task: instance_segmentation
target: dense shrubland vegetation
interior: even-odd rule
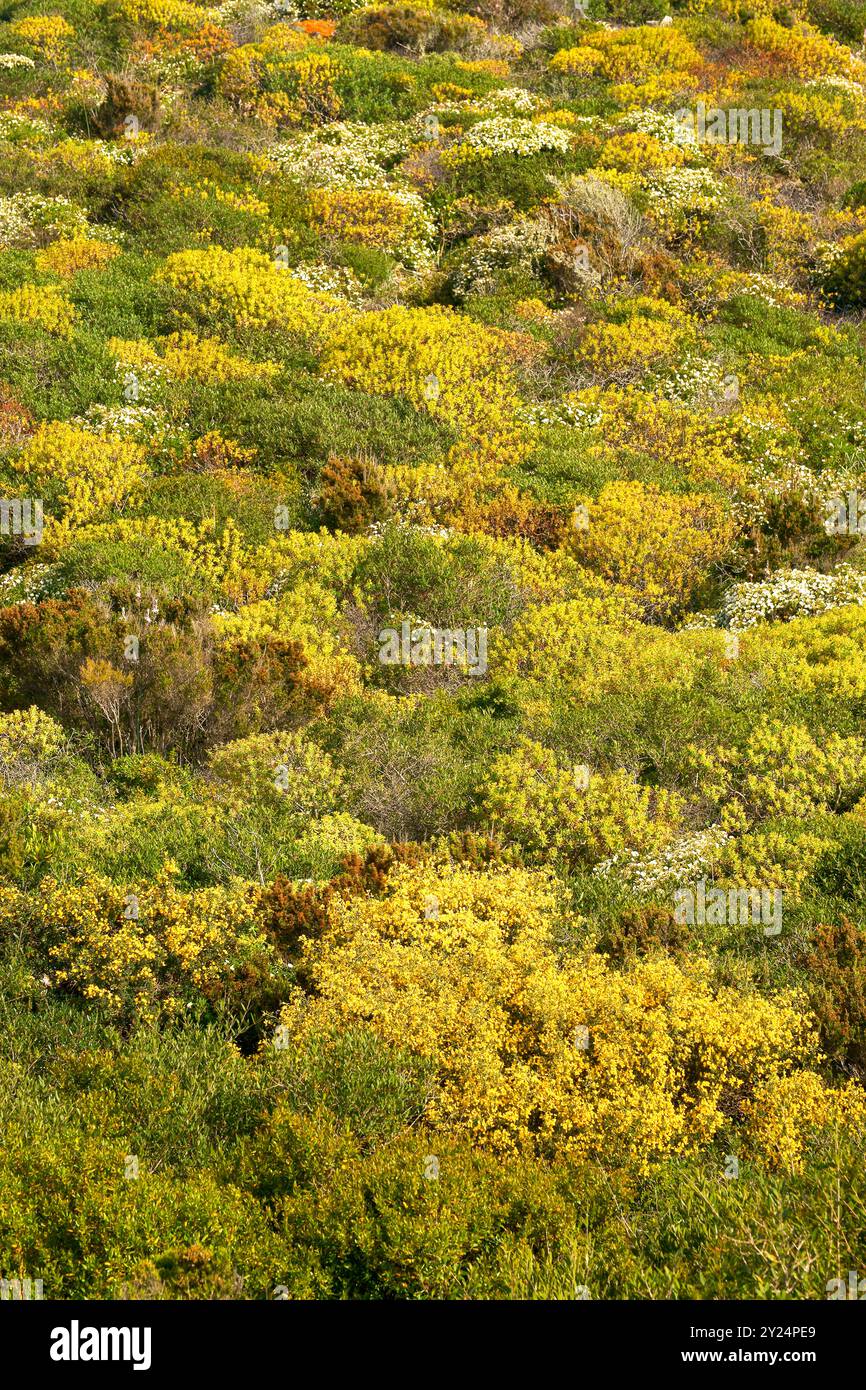
[[[865,5],[854,0],[589,1],[584,18],[552,0],[370,5],[256,0],[13,0],[0,20],[0,489],[7,500],[0,546],[0,1274],[43,1279],[48,1297],[337,1298],[818,1297],[862,1258],[866,1233],[866,550],[866,100]],[[684,139],[682,115],[702,107],[781,114],[781,143]],[[434,634],[469,636],[459,660],[435,660]],[[37,498],[43,518],[28,534],[18,504]]]

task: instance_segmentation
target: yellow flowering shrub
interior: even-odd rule
[[[256,889],[240,881],[186,892],[176,888],[168,875],[159,881],[121,886],[101,876],[93,874],[74,884],[44,879],[29,918],[29,929],[47,943],[53,985],[69,989],[104,1007],[109,1014],[151,1020],[181,1015],[192,992],[214,1000],[229,990],[233,981],[267,969],[273,952],[256,920]],[[2,916],[14,921],[24,895],[7,895],[0,906]]]
[[[559,50],[550,61],[551,70],[569,75],[588,75],[597,73],[613,82],[645,82],[648,78],[667,73],[686,74],[699,67],[702,61],[701,55],[681,30],[674,27],[652,27],[644,25],[625,28],[593,31],[578,47]]]
[[[577,353],[579,363],[594,376],[606,380],[624,380],[671,362],[681,356],[686,346],[694,342],[695,334],[684,315],[679,322],[668,317],[633,314],[624,322],[590,324],[583,335]]]
[[[314,580],[326,587],[345,588],[371,540],[365,536],[349,536],[318,531],[289,531],[258,548],[248,556],[247,564],[256,577],[256,583],[261,595],[272,582],[279,579],[281,586],[296,588],[303,579]]]
[[[625,849],[651,850],[660,847],[675,835],[681,811],[681,801],[675,794],[641,787],[623,771],[604,773],[560,765],[551,749],[524,737],[514,752],[501,755],[494,761],[484,791],[484,810],[492,830],[507,842],[521,843],[532,855],[563,857],[571,864],[596,862]]]
[[[299,855],[320,858],[327,855],[336,861],[347,855],[364,855],[368,849],[385,846],[387,842],[383,836],[366,824],[345,812],[335,812],[324,815],[310,823],[309,827],[296,841]]]
[[[210,756],[209,767],[221,793],[233,801],[261,803],[285,814],[303,818],[319,817],[336,809],[344,778],[327,753],[308,740],[302,733],[277,732],[249,736],[221,746]]]
[[[188,250],[171,254],[155,278],[170,287],[176,295],[176,311],[185,323],[205,319],[208,323],[225,322],[237,329],[282,329],[314,337],[321,333],[326,316],[342,303],[332,296],[312,291],[263,253],[252,249],[226,250],[217,245],[204,250]]]
[[[866,65],[854,58],[850,50],[831,36],[822,33],[817,28],[802,20],[792,28],[785,27],[765,14],[750,20],[745,27],[747,40],[758,49],[783,61],[788,70],[802,80],[829,75],[843,76],[862,81],[866,73]]]
[[[279,372],[279,365],[270,361],[256,362],[234,353],[216,338],[201,338],[189,331],[172,334],[153,343],[149,340],[124,340],[113,338],[108,340],[108,348],[124,368],[157,368],[173,379],[180,381],[193,380],[218,384],[251,380],[267,380]]]
[[[414,242],[423,241],[429,233],[429,228],[416,198],[399,191],[370,188],[335,187],[311,189],[309,195],[314,223],[326,233],[338,239],[395,252],[412,249]]]
[[[556,685],[567,679],[570,686],[590,692],[603,687],[606,671],[619,669],[625,651],[634,648],[636,632],[641,631],[637,606],[634,602],[613,595],[609,598],[590,596],[532,605],[517,621],[507,637],[495,637],[496,665],[506,673],[537,681],[540,686]],[[647,639],[651,641],[655,634],[647,632]]]
[[[866,93],[854,99],[848,90],[834,92],[829,87],[822,90],[788,90],[776,92],[773,97],[773,105],[781,110],[786,131],[799,137],[821,135],[828,142],[844,142],[866,131]]]
[[[638,594],[648,614],[669,615],[683,604],[709,565],[722,559],[729,549],[736,527],[718,500],[702,494],[670,494],[646,483],[622,481],[605,485],[596,501],[587,504],[588,526],[575,532],[571,547],[580,560],[605,578],[628,587]]]
[[[594,431],[599,441],[590,445],[590,452],[601,460],[615,452],[627,467],[630,457],[649,455],[692,481],[719,483],[733,488],[744,484],[746,471],[731,430],[725,419],[713,417],[657,395],[629,386],[623,388],[612,386],[605,389],[590,388],[577,394],[574,400],[600,417]]]
[[[116,509],[136,490],[148,474],[144,447],[132,441],[111,435],[98,435],[73,424],[60,421],[50,421],[40,426],[12,464],[17,473],[29,475],[39,486],[60,485],[60,497],[66,526],[73,526]]]
[[[706,793],[722,800],[740,797],[752,815],[761,817],[785,815],[803,816],[820,807],[839,808],[851,803],[866,791],[866,744],[861,737],[829,733],[819,741],[805,725],[784,721],[763,721],[752,731],[742,749],[717,747],[710,753],[695,754],[701,769],[701,786]]]
[[[697,324],[685,310],[663,299],[648,295],[640,295],[611,305],[612,322],[601,321],[590,325],[584,332],[578,350],[579,360],[595,373],[613,375],[644,370],[680,355],[689,347],[694,347],[697,341]]]
[[[516,301],[513,307],[514,314],[519,318],[528,322],[544,323],[553,317],[552,311],[543,301],[536,297],[532,297]]]
[[[135,22],[183,32],[196,32],[217,18],[216,8],[198,5],[186,0],[116,0],[119,13],[125,18]]]
[[[236,612],[214,615],[213,625],[218,642],[228,652],[244,649],[248,643],[275,641],[293,646],[301,666],[295,677],[298,692],[324,704],[341,695],[355,693],[361,689],[361,668],[356,658],[342,646],[339,638],[337,603],[333,595],[316,583],[300,585],[278,598],[249,603]]]
[[[329,322],[322,362],[323,372],[361,390],[389,395],[401,395],[458,429],[475,451],[476,481],[485,464],[495,469],[518,460],[528,449],[527,431],[518,418],[519,400],[509,360],[510,335],[467,320],[444,307],[408,308],[397,306],[385,310],[335,318]],[[471,467],[471,448],[466,454],[467,467]]]
[[[76,317],[74,306],[53,286],[47,285],[24,284],[15,290],[0,292],[0,319],[36,326],[60,337],[70,338]]]
[[[811,217],[786,206],[774,204],[768,196],[753,204],[766,239],[766,262],[768,271],[773,275],[786,276],[808,256],[810,247],[816,237]]]
[[[213,517],[207,517],[197,523],[181,518],[162,518],[155,516],[121,518],[107,522],[94,522],[86,527],[85,536],[92,541],[126,542],[144,538],[156,540],[161,546],[182,556],[192,571],[224,591],[225,597],[238,602],[248,597],[248,584],[252,584],[258,592],[268,584],[246,573],[245,563],[250,553],[244,545],[240,531],[235,522],[229,517],[221,528]]]
[[[723,1129],[733,1099],[748,1098],[759,1145],[774,1127],[761,1090],[816,1060],[815,1036],[794,995],[771,1000],[711,985],[708,965],[696,959],[683,969],[666,958],[653,958],[625,972],[613,971],[601,956],[563,957],[553,943],[562,908],[550,877],[518,868],[477,873],[445,863],[393,871],[382,899],[333,900],[329,931],[307,944],[304,961],[316,994],[295,1001],[283,1011],[283,1022],[297,1037],[363,1022],[386,1039],[434,1061],[438,1075],[427,1118],[506,1154],[525,1148],[616,1162],[632,1159],[645,1171],[662,1156],[697,1151]]]
[[[171,196],[186,201],[196,201],[206,203],[211,201],[254,216],[265,217],[269,216],[269,205],[257,196],[249,184],[240,192],[230,189],[225,189],[214,179],[202,179],[193,184],[170,184],[168,190]]]
[[[497,78],[506,78],[510,72],[510,64],[502,59],[491,58],[471,60],[457,59],[455,65],[459,70],[472,73],[482,73]],[[505,34],[496,38],[514,46],[512,50],[514,57],[519,57],[522,52],[522,48],[518,41]]]
[[[805,697],[822,696],[835,702],[860,702],[866,695],[866,664],[862,659],[863,646],[866,641],[866,608],[850,605],[805,619],[797,619],[786,623],[762,624],[752,633],[756,665],[782,695],[796,693]]]
[[[818,1129],[861,1130],[866,1122],[866,1097],[861,1087],[853,1080],[835,1090],[828,1089],[817,1074],[808,1070],[760,1082],[755,1089],[755,1095],[744,1103],[748,1139],[763,1156],[769,1167],[797,1173],[802,1170],[809,1137]]]
[[[494,633],[491,644],[491,659],[497,671],[520,678],[535,719],[545,719],[552,701],[565,695],[576,701],[597,701],[620,692],[669,688],[672,682],[685,692],[701,679],[708,666],[719,666],[724,649],[720,633],[712,631],[673,633],[639,622],[640,600],[631,590],[619,591],[611,586],[609,594],[543,603],[531,607],[517,621],[507,638]]]
[[[640,174],[654,170],[682,167],[686,159],[685,151],[679,146],[663,143],[653,136],[642,132],[628,132],[612,137],[606,141],[596,167]]]
[[[13,21],[10,27],[12,33],[30,47],[43,59],[54,64],[59,64],[65,56],[69,40],[75,36],[75,30],[62,15],[40,15],[26,17]]]
[[[807,831],[795,835],[760,825],[743,833],[749,819],[742,803],[729,801],[722,807],[721,822],[732,833],[720,851],[717,872],[719,881],[733,887],[745,884],[759,884],[765,888],[783,889],[786,903],[795,903],[799,900],[820,858],[834,843],[832,837]]]
[[[310,42],[308,36],[293,29],[288,25],[277,25],[267,32],[259,43],[243,45],[225,55],[217,81],[217,89],[226,99],[273,125],[282,124],[296,125],[325,123],[338,119],[343,104],[335,85],[342,72],[340,64],[324,52],[303,52]]]
[[[113,244],[80,236],[61,238],[36,254],[36,264],[38,268],[66,279],[83,270],[104,268],[119,252],[119,248]]]
[[[0,776],[6,786],[23,782],[34,783],[54,756],[64,747],[66,736],[62,726],[36,706],[0,715]]]
[[[370,541],[365,537],[348,537],[320,532],[289,532],[254,548],[245,544],[237,524],[230,518],[221,526],[210,516],[197,523],[185,519],[143,516],[92,523],[86,527],[88,539],[125,542],[145,538],[158,541],[161,546],[180,555],[191,570],[216,587],[233,603],[246,603],[263,598],[274,583],[294,585],[303,577],[320,579],[324,583],[344,587]]]

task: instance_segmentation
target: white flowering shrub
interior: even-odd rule
[[[567,152],[570,147],[571,141],[567,131],[541,121],[533,121],[517,117],[496,117],[480,121],[469,130],[465,138],[467,144],[476,149],[489,150],[495,154],[533,155],[547,151]]]
[[[766,580],[734,585],[725,596],[720,615],[722,625],[728,628],[742,630],[766,621],[782,621],[819,614],[850,604],[866,604],[866,574],[847,564],[840,564],[833,573],[825,574],[813,569],[782,568],[776,571]]]
[[[369,125],[358,122],[334,122],[320,129],[304,132],[292,139],[275,144],[268,152],[268,157],[299,182],[313,186],[340,186],[363,188],[381,186],[387,170],[406,153],[412,140],[412,132],[404,125],[393,123]],[[416,138],[421,139],[420,126]]]
[[[655,895],[671,892],[675,887],[691,883],[710,874],[730,836],[721,826],[714,826],[709,829],[681,837],[664,847],[649,854],[628,850],[608,858],[596,866],[593,872],[597,877],[615,876],[625,881],[633,892],[642,895]]]

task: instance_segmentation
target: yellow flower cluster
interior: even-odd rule
[[[323,586],[339,589],[345,589],[370,543],[368,537],[305,531],[289,531],[248,554],[247,563],[250,571],[256,575],[256,587],[261,595],[278,578],[286,588],[297,588],[303,580],[315,580]]]
[[[489,58],[491,59],[464,60],[458,59],[454,65],[460,70],[471,73],[481,73],[496,78],[506,78],[510,72],[510,66],[508,62],[502,59]],[[518,51],[513,56],[518,57],[522,51],[519,44],[508,36],[497,36],[503,41],[513,43]]]
[[[155,278],[176,293],[176,312],[185,320],[223,321],[237,329],[280,329],[314,337],[321,333],[328,313],[341,306],[341,301],[328,294],[314,292],[261,252],[250,249],[226,250],[216,245],[204,250],[187,250],[170,255]]]
[[[256,890],[241,882],[186,892],[177,889],[168,878],[126,888],[95,874],[74,885],[44,879],[34,906],[31,928],[49,941],[53,983],[71,989],[115,1015],[126,1014],[147,1020],[180,1015],[192,990],[214,998],[234,975],[267,966],[272,951],[255,919]],[[16,902],[7,896],[2,905],[3,913],[15,913]]]
[[[670,615],[685,602],[697,581],[705,575],[708,566],[722,559],[730,547],[736,527],[718,500],[709,496],[672,494],[636,481],[620,481],[605,485],[596,501],[588,503],[588,527],[576,532],[572,547],[580,560],[607,579],[631,588],[643,601],[647,615]]]
[[[645,1170],[665,1155],[696,1152],[724,1129],[732,1097],[748,1097],[755,1147],[771,1146],[778,1131],[777,1112],[767,1102],[765,1090],[817,1060],[814,1034],[794,995],[768,999],[711,985],[708,967],[699,959],[682,969],[666,958],[653,958],[624,972],[611,970],[602,956],[561,957],[553,939],[564,910],[547,875],[515,869],[478,873],[444,864],[393,872],[385,898],[334,902],[331,928],[321,940],[308,942],[304,960],[316,993],[285,1008],[282,1020],[298,1037],[363,1021],[385,1039],[431,1059],[438,1075],[429,1118],[505,1154],[526,1148],[614,1162],[631,1158]]]
[[[856,1131],[866,1125],[866,1099],[862,1088],[856,1081],[850,1081],[835,1090],[828,1089],[817,1074],[810,1071],[801,1071],[765,1080],[755,1087],[754,1095],[744,1104],[747,1135],[755,1149],[762,1154],[769,1167],[797,1173],[802,1171],[809,1137],[817,1130]]]
[[[474,460],[476,479],[520,458],[527,450],[527,432],[518,419],[518,397],[508,359],[509,335],[468,320],[443,307],[411,308],[399,307],[331,320],[325,342],[322,365],[325,373],[362,390],[389,395],[401,395],[458,429],[475,451]]]
[[[836,808],[850,803],[866,792],[866,745],[860,737],[829,733],[818,741],[804,725],[775,721],[765,721],[752,731],[742,749],[718,747],[710,753],[696,750],[694,754],[704,793],[724,803],[739,796],[751,815],[757,817],[806,815],[818,808]]]
[[[768,16],[759,16],[746,24],[746,35],[750,43],[760,50],[784,61],[794,76],[801,80],[829,75],[844,76],[860,81],[866,79],[866,65],[854,58],[850,50],[835,39],[804,21],[800,21],[794,28],[785,27]]]
[[[212,754],[209,765],[219,796],[231,801],[261,803],[305,819],[331,812],[337,803],[343,784],[343,777],[328,755],[300,733],[281,732],[253,735],[224,744]]]
[[[386,189],[368,189],[345,187],[311,189],[309,197],[315,222],[327,233],[339,239],[371,246],[387,251],[398,250],[412,234],[415,218],[413,206],[406,198]]]
[[[70,337],[76,317],[75,307],[53,286],[47,285],[24,284],[17,289],[0,293],[0,319],[37,326],[48,332],[64,338]]]
[[[806,214],[786,206],[773,203],[769,197],[765,197],[753,205],[766,239],[766,262],[769,273],[782,277],[790,275],[794,267],[807,258],[810,246],[815,241],[815,231],[811,218]]]
[[[665,74],[686,74],[699,67],[702,61],[701,55],[681,30],[674,27],[652,27],[644,25],[620,29],[607,29],[594,31],[577,47],[559,50],[550,61],[551,70],[569,75],[588,75],[597,73],[610,81],[620,83],[645,83],[649,78]]]
[[[819,90],[787,90],[775,93],[772,104],[782,110],[785,129],[798,136],[821,134],[829,141],[843,140],[863,133],[866,129],[866,95],[853,101],[850,92]]]
[[[49,759],[63,747],[66,737],[62,726],[36,706],[0,715],[0,776],[5,784],[35,781]]]
[[[356,658],[343,648],[339,640],[337,603],[333,595],[316,583],[304,583],[277,599],[265,599],[245,605],[235,613],[214,615],[214,630],[221,645],[227,650],[242,648],[248,643],[274,640],[295,645],[303,664],[296,677],[297,690],[320,703],[327,703],[339,696],[357,693],[361,690],[361,668]]]
[[[217,80],[217,88],[221,95],[244,110],[252,111],[269,124],[321,123],[338,119],[343,104],[334,84],[341,75],[341,66],[326,54],[298,52],[308,46],[310,38],[286,25],[277,25],[267,32],[260,43],[242,45],[226,55]]]
[[[204,202],[214,201],[237,211],[260,217],[267,217],[269,213],[268,204],[258,197],[250,187],[246,187],[241,193],[222,188],[215,180],[203,179],[192,185],[184,185],[170,184],[168,190],[170,195],[180,200]]]
[[[663,300],[642,296],[627,304],[628,316],[625,322],[603,322],[590,325],[583,335],[578,350],[578,359],[592,374],[605,380],[625,380],[682,355],[686,348],[695,346],[697,338],[696,326],[688,314]]]
[[[257,449],[242,446],[239,442],[224,435],[219,431],[213,429],[198,437],[186,458],[191,468],[207,471],[221,471],[247,467],[255,462],[257,455]]]
[[[866,609],[852,605],[806,619],[774,624],[756,629],[751,640],[755,642],[756,659],[774,688],[787,695],[794,694],[804,698],[820,696],[835,702],[857,703],[866,698],[866,666],[861,657],[866,639]]]
[[[731,835],[720,851],[716,872],[719,882],[731,886],[760,883],[763,887],[783,889],[786,904],[799,901],[820,857],[834,846],[834,841],[831,836],[803,832],[792,835],[789,830],[777,830],[760,824],[749,829],[749,818],[740,801],[726,801],[719,820]]]
[[[15,21],[10,25],[11,32],[29,46],[46,61],[57,64],[64,58],[69,40],[75,36],[75,29],[60,14],[46,16],[29,16]]]
[[[61,501],[67,528],[106,514],[119,507],[147,476],[144,448],[131,441],[110,435],[98,435],[67,422],[51,421],[41,425],[14,461],[13,466],[18,473],[28,475],[36,486],[61,486]]]
[[[157,340],[157,346],[148,340],[131,340],[109,339],[107,347],[124,368],[158,368],[171,378],[180,381],[193,380],[218,384],[250,380],[268,380],[279,372],[279,365],[271,361],[255,362],[234,353],[216,338],[201,338],[186,330]]]
[[[188,0],[116,0],[119,13],[126,19],[171,30],[194,32],[217,19],[217,9],[192,3]]]
[[[39,269],[67,279],[82,270],[101,269],[119,253],[119,248],[110,243],[81,236],[61,238],[36,254],[36,264]]]
[[[653,136],[642,132],[628,132],[612,137],[605,143],[597,167],[638,174],[683,166],[686,158],[684,150],[679,146],[663,143]]]
[[[596,773],[586,769],[560,766],[552,750],[524,737],[514,752],[501,755],[492,765],[484,795],[484,808],[492,830],[507,842],[517,842],[533,855],[561,857],[571,865],[594,863],[626,849],[649,851],[660,848],[676,834],[682,809],[681,799],[672,793],[640,787],[625,772]]]
[[[298,124],[307,122],[326,123],[337,119],[342,109],[342,102],[334,85],[341,73],[340,65],[325,53],[316,53],[291,59],[286,75],[292,78],[290,92],[285,94],[289,99],[286,111],[289,119]]]
[[[653,668],[663,668],[662,682],[675,675],[677,664],[670,649],[670,637],[659,628],[643,626],[639,621],[640,608],[629,591],[611,587],[605,595],[590,595],[535,604],[517,620],[510,635],[506,639],[494,638],[496,668],[532,684],[534,696],[543,702],[552,689],[566,691],[576,701],[597,699],[605,693],[639,684],[641,689],[659,683],[659,674],[653,675]],[[680,663],[695,668],[691,653],[682,652]]]
[[[745,470],[729,426],[723,418],[714,418],[670,400],[632,387],[589,388],[573,398],[600,417],[596,429],[600,442],[589,447],[598,458],[608,457],[614,452],[626,462],[629,456],[650,455],[683,476],[696,481],[720,483],[733,489],[744,482]]]

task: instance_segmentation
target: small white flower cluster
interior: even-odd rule
[[[634,132],[650,135],[657,139],[660,143],[673,146],[693,146],[698,150],[697,137],[694,128],[690,125],[678,123],[673,113],[668,113],[652,109],[645,109],[629,113],[625,120],[626,128]]]
[[[109,406],[99,403],[91,404],[84,415],[74,417],[72,423],[99,435],[110,434],[152,444],[157,431],[156,427],[161,421],[160,412],[149,406],[134,404]]]
[[[17,143],[41,143],[52,138],[55,133],[54,128],[44,118],[7,111],[0,113],[0,140],[8,140]]]
[[[678,839],[664,849],[651,856],[642,856],[637,850],[625,851],[604,861],[593,870],[596,876],[621,876],[634,892],[643,895],[657,894],[708,876],[729,836],[722,827],[716,826]]]
[[[665,207],[681,212],[707,211],[718,207],[723,198],[722,186],[710,170],[702,168],[687,168],[679,167],[660,172],[646,179],[646,185],[653,197]]]
[[[700,612],[686,615],[677,625],[677,632],[692,632],[712,630],[718,630],[719,626],[718,614],[713,612]]]
[[[532,273],[537,269],[539,259],[557,238],[553,225],[545,219],[526,217],[493,229],[481,236],[474,238],[464,261],[452,277],[451,290],[460,300],[471,294],[484,294],[493,288],[496,272],[508,266],[518,266]]]
[[[734,585],[726,594],[720,614],[721,624],[729,629],[744,630],[761,622],[784,621],[820,614],[845,605],[866,603],[866,573],[842,563],[832,574],[824,574],[812,569],[779,568],[767,580]]]
[[[212,8],[214,22],[223,27],[234,25],[244,26],[249,30],[258,30],[261,26],[273,24],[275,20],[290,23],[295,22],[301,17],[297,6],[292,0],[224,0],[221,4]]]
[[[850,491],[862,491],[864,483],[863,473],[854,471],[825,470],[819,475],[805,464],[794,461],[786,463],[781,472],[762,462],[751,473],[747,490],[732,500],[732,512],[737,521],[745,525],[759,525],[766,519],[770,502],[789,492],[799,492],[807,502],[817,503],[823,508],[829,498],[846,497]]]
[[[857,104],[862,106],[866,100],[866,94],[861,84],[840,74],[826,74],[822,76],[810,79],[804,84],[808,88],[824,88],[828,87],[842,91],[854,98]]]
[[[0,56],[0,69],[11,69],[23,67],[31,68],[35,68],[35,61],[31,58],[25,55],[14,53],[2,53]]]
[[[53,570],[53,566],[42,563],[33,563],[17,566],[0,577],[0,606],[10,606],[26,603],[37,602],[45,596],[46,583]]]
[[[420,513],[427,507],[427,499],[421,498],[402,505],[404,514],[387,522],[373,522],[367,528],[365,534],[372,539],[380,538],[388,530],[396,526],[407,531],[441,540],[449,540],[455,533],[452,528],[419,523],[412,520],[412,512]],[[421,620],[413,619],[413,623],[417,625]]]
[[[489,150],[496,154],[514,154],[526,156],[548,151],[564,153],[570,148],[571,140],[567,131],[541,121],[535,122],[524,118],[495,117],[478,122],[466,134],[463,141],[474,149]]]
[[[274,145],[268,152],[268,157],[299,182],[314,186],[348,186],[359,188],[380,186],[387,170],[409,150],[413,133],[405,124],[387,123],[376,125],[348,122],[334,122],[321,129],[303,133],[292,139]]]
[[[774,278],[760,272],[751,271],[738,273],[735,286],[730,295],[747,295],[760,299],[773,308],[794,307],[805,302],[805,297]]]
[[[661,394],[672,402],[694,408],[714,409],[724,398],[725,368],[711,357],[689,354],[683,360],[682,364],[668,375],[659,388]]]
[[[334,266],[319,262],[317,263],[301,264],[293,268],[292,275],[313,291],[333,295],[357,306],[363,303],[365,297],[362,285],[352,270],[348,267]]]
[[[7,197],[0,196],[0,248],[34,246],[47,237],[87,231],[87,212],[62,196],[51,198],[36,193],[20,192]]]
[[[531,426],[570,426],[581,429],[593,429],[599,427],[604,415],[598,406],[591,406],[581,401],[579,394],[571,394],[558,400],[546,402],[542,405],[534,403],[523,406],[518,413],[521,419]]]
[[[478,105],[485,110],[508,113],[515,115],[533,115],[543,104],[540,99],[524,88],[514,87],[505,87],[488,93]]]

